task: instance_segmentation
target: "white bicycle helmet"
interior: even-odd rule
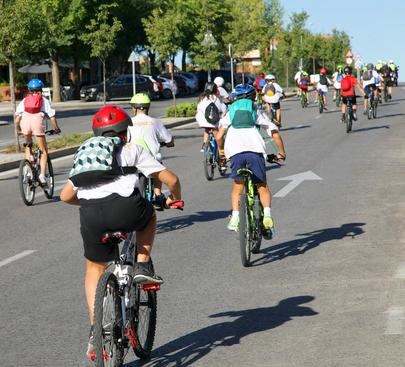
[[[219,87],[222,87],[223,86],[225,82],[224,78],[223,78],[219,76],[214,79],[214,83]]]
[[[271,81],[276,79],[274,75],[270,74],[269,74],[265,76],[265,80],[270,80]]]

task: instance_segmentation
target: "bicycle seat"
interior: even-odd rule
[[[125,232],[117,231],[113,231],[115,232],[107,232],[102,235],[101,242],[103,244],[117,244],[124,240],[125,240],[129,237],[128,236]]]
[[[238,168],[237,174],[240,176],[249,176],[253,175],[253,173],[250,169],[246,168],[240,168],[239,170]]]

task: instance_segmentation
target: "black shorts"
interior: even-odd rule
[[[342,103],[346,105],[347,104],[347,100],[350,100],[352,104],[352,105],[356,105],[356,96],[342,96]]]
[[[375,84],[370,84],[364,87],[364,89],[365,94],[364,98],[367,99],[369,98],[370,90],[371,90],[375,91],[377,87],[376,86]]]
[[[279,110],[281,108],[280,103],[281,102],[276,102],[278,103],[272,103],[271,106],[272,106],[274,110]]]
[[[123,231],[127,232],[143,230],[152,218],[154,211],[152,204],[141,196],[138,190],[135,190],[133,194],[129,197],[123,197],[116,194],[100,199],[84,200],[80,200],[80,216],[81,234],[83,239],[84,253],[85,258],[91,261],[98,262],[108,262],[114,260],[114,246],[100,243],[103,234],[108,231]]]

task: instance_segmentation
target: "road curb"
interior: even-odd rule
[[[49,153],[51,159],[55,159],[61,157],[69,155],[74,154],[79,146],[78,144],[77,146],[73,146],[68,148],[62,149],[55,151]],[[0,172],[4,172],[13,169],[18,168],[20,163],[21,159],[17,160],[11,161],[10,162],[0,163]],[[169,129],[170,129],[184,125],[194,122],[195,122],[195,118],[194,117],[192,118],[186,119],[165,124],[165,126]]]

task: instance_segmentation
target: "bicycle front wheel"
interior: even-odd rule
[[[136,343],[133,348],[134,352],[139,358],[144,359],[149,358],[153,346],[156,330],[157,308],[157,295],[155,290],[148,290],[144,289],[142,284],[136,284],[135,296],[134,317],[132,321],[132,326],[136,335]]]
[[[204,167],[204,172],[207,180],[210,181],[213,179],[214,173],[214,159],[215,159],[211,145],[207,143],[204,149],[204,159],[203,163]]]
[[[53,167],[50,159],[48,155],[48,158],[46,168],[45,176],[47,184],[43,189],[45,195],[47,199],[52,199],[54,191],[54,178]]]
[[[243,193],[240,198],[240,220],[239,227],[240,247],[240,251],[242,266],[246,267],[250,266],[250,254],[251,256],[250,247],[251,235],[250,230],[249,213],[247,193]]]
[[[114,274],[110,272],[105,272],[101,277],[98,284],[96,292],[94,310],[94,329],[95,365],[97,367],[103,367],[107,366],[116,367],[120,367],[123,362],[123,346],[121,342],[123,339],[123,324],[121,302],[118,283]]]
[[[33,204],[35,196],[35,182],[33,168],[31,164],[28,160],[21,160],[19,167],[19,185],[21,196],[25,205],[29,206]]]

